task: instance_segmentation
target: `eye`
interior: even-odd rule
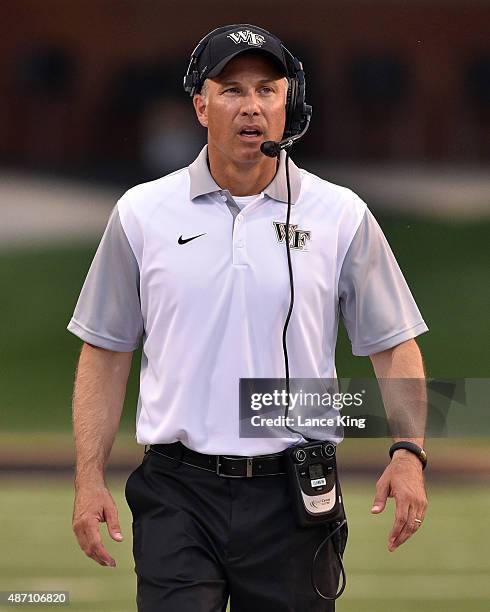
[[[237,87],[232,87],[225,89],[223,93],[229,93],[234,94],[239,93],[239,88]]]
[[[272,87],[268,86],[263,86],[260,91],[267,94],[272,93],[274,93],[274,89]]]

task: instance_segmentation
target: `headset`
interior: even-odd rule
[[[286,118],[283,139],[288,139],[301,136],[305,126],[309,125],[313,107],[305,103],[305,76],[302,63],[279,41],[286,60],[286,64],[288,72],[287,77],[289,84],[286,103]],[[249,24],[236,24],[217,28],[208,33],[197,45],[191,55],[190,61],[183,82],[184,90],[192,97],[199,93],[206,78],[207,66],[199,73],[198,66],[199,59],[210,40],[215,36],[222,33],[233,31],[238,28],[249,28],[274,38],[278,39],[265,29]]]
[[[286,455],[286,461],[293,501],[293,507],[298,523],[303,526],[313,525],[328,522],[328,533],[316,549],[311,568],[311,581],[317,595],[325,600],[335,601],[344,591],[346,584],[346,577],[342,559],[346,536],[346,531],[342,534],[342,528],[347,529],[347,521],[345,517],[336,470],[334,445],[323,445],[302,436],[308,441],[306,445],[297,445],[289,449]],[[285,149],[286,155],[285,164],[287,191],[288,195],[285,234],[285,238],[290,288],[290,303],[283,329],[282,339],[285,367],[286,392],[289,399],[289,364],[286,339],[287,330],[294,304],[294,283],[289,241],[289,233],[291,206],[291,189],[289,171],[290,151],[294,142],[300,139],[308,130],[312,113],[312,107],[305,103],[305,76],[302,64],[279,40],[285,58],[288,73],[287,78],[289,84],[286,101],[286,117],[283,138],[280,142],[270,141],[263,142],[260,148],[263,154],[269,157],[279,157],[281,150]],[[200,92],[208,71],[208,65],[199,71],[198,62],[209,41],[215,36],[239,28],[249,28],[277,39],[268,31],[253,25],[245,24],[235,24],[214,29],[199,42],[192,53],[183,82],[184,90],[192,97]],[[325,488],[330,496],[328,509],[319,513],[315,516],[305,510],[306,499],[320,500],[326,495],[314,495],[319,490],[307,489],[309,495],[305,495],[305,487],[298,475],[307,465],[318,470],[322,450],[325,446],[333,448],[333,454],[323,457],[320,463],[333,464],[327,467],[328,477],[325,481]],[[335,595],[325,595],[319,590],[314,576],[316,562],[321,549],[326,545],[331,540],[341,569],[342,583],[341,587]],[[303,435],[286,424],[285,427],[293,433]],[[299,460],[300,453],[304,453],[304,459]],[[285,418],[289,408],[289,404],[285,410]]]

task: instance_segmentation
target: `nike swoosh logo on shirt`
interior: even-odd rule
[[[181,235],[178,240],[178,244],[182,244],[181,245],[185,244],[190,241],[201,236],[205,235],[205,233],[188,238],[184,239],[183,240],[182,235]]]

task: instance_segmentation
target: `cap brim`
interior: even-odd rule
[[[219,75],[228,63],[237,56],[244,53],[259,53],[268,56],[283,75],[284,77],[288,75],[287,69],[283,62],[273,53],[265,49],[256,48],[252,49],[243,49],[231,54],[222,60],[206,74],[206,78],[213,78]]]

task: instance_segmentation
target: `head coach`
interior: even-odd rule
[[[67,328],[84,342],[76,372],[73,402],[76,466],[73,528],[83,552],[103,566],[116,566],[100,540],[99,523],[106,522],[112,539],[122,541],[115,504],[105,483],[104,470],[118,428],[133,351],[143,342],[136,434],[137,442],[146,447],[142,463],[129,475],[125,492],[133,517],[133,550],[137,580],[137,602],[139,612],[224,612],[229,596],[232,612],[333,611],[335,602],[317,595],[310,574],[313,554],[325,537],[325,524],[304,528],[295,523],[284,465],[285,450],[304,441],[299,434],[265,438],[239,438],[238,385],[240,378],[284,378],[281,336],[290,303],[289,263],[294,272],[296,296],[288,330],[289,369],[291,377],[332,378],[338,321],[341,317],[351,338],[353,355],[370,356],[377,379],[404,378],[424,380],[423,360],[414,338],[427,329],[383,233],[364,202],[348,188],[337,186],[297,167],[288,157],[292,142],[307,129],[312,108],[305,104],[305,81],[301,63],[269,31],[245,23],[214,29],[194,49],[184,83],[201,125],[207,128],[207,145],[188,167],[128,190],[115,205]],[[372,513],[382,512],[389,496],[396,501],[395,522],[387,540],[393,551],[421,526],[427,505],[422,471],[426,461],[422,436],[405,439],[395,438],[387,467],[378,482]],[[322,549],[315,571],[324,593],[336,593],[340,571],[334,544]],[[388,415],[425,404],[423,384],[414,396],[386,393],[383,400]]]

